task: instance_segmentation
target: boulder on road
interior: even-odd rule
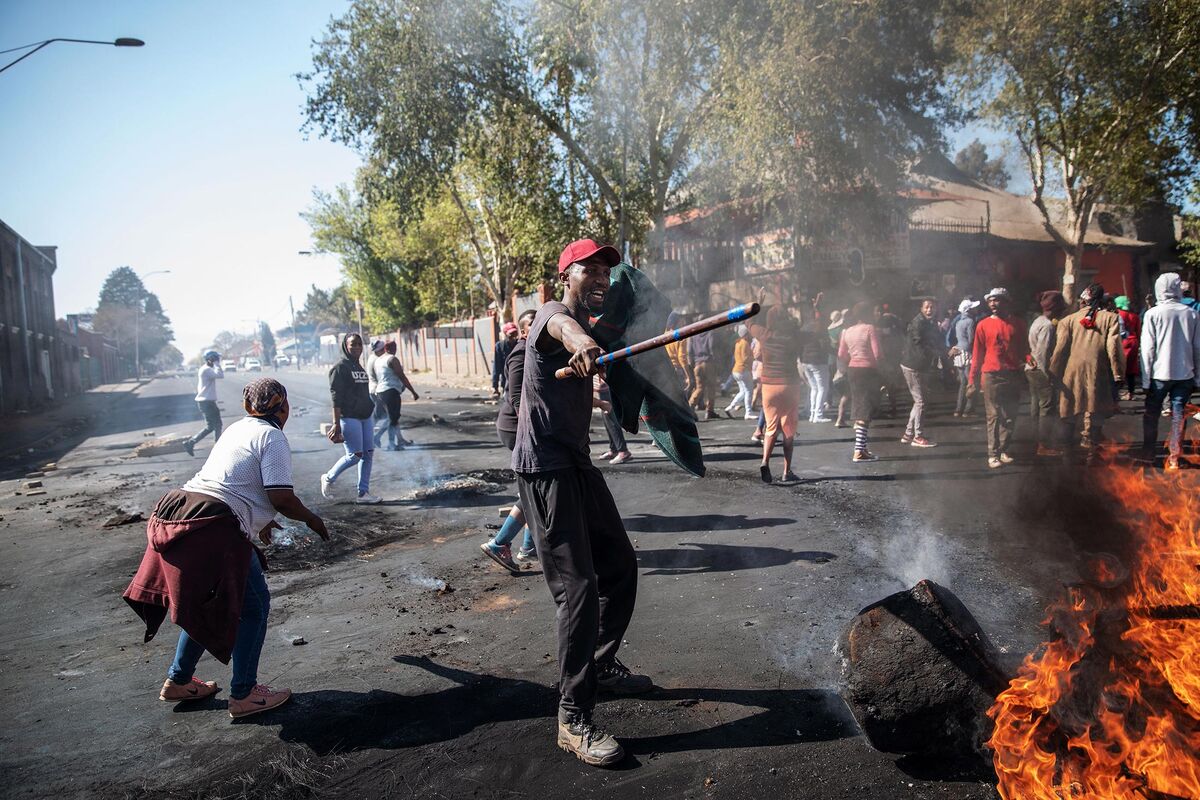
[[[880,751],[925,756],[964,757],[982,754],[992,726],[985,713],[1008,682],[997,651],[966,607],[946,588],[924,579],[910,589],[892,595],[862,610],[852,621],[838,646],[842,657],[843,696],[870,743]]]

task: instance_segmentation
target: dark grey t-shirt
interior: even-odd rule
[[[554,372],[568,365],[570,354],[561,343],[547,336],[549,351],[545,352],[537,345],[549,320],[557,313],[571,314],[562,302],[548,302],[539,310],[532,323],[527,342],[515,445],[510,466],[517,472],[532,473],[575,467],[591,467],[588,434],[592,410],[592,380],[576,378],[555,379]]]

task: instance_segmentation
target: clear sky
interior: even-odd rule
[[[0,50],[56,37],[110,40],[127,35],[147,41],[143,48],[54,43],[0,75],[0,218],[35,245],[57,245],[56,312],[60,316],[94,307],[104,278],[115,267],[128,264],[141,274],[168,268],[172,273],[148,277],[147,288],[158,294],[175,328],[178,348],[191,357],[222,329],[250,330],[259,317],[279,328],[288,324],[288,295],[301,305],[311,283],[330,288],[340,280],[336,258],[299,256],[311,243],[308,225],[297,215],[310,205],[313,188],[329,189],[352,180],[359,158],[344,147],[302,133],[304,93],[293,75],[310,67],[311,43],[348,4],[338,0],[203,0],[0,0]],[[2,65],[20,52],[0,55]]]

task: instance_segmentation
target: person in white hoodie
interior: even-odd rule
[[[1181,277],[1175,273],[1163,273],[1155,282],[1156,305],[1147,311],[1143,320],[1140,348],[1142,382],[1146,395],[1143,423],[1143,449],[1146,460],[1153,460],[1158,442],[1158,422],[1164,399],[1170,397],[1172,422],[1165,465],[1167,469],[1178,469],[1184,423],[1184,407],[1200,376],[1200,314],[1182,302]]]

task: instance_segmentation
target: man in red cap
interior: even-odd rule
[[[589,318],[601,311],[609,289],[611,268],[621,261],[617,249],[586,239],[570,243],[560,257],[557,272],[564,299],[546,303],[535,316],[527,338],[521,399],[511,468],[517,473],[519,494],[556,607],[560,701],[558,715],[558,745],[590,765],[611,766],[625,757],[621,744],[593,724],[592,714],[598,689],[626,695],[650,690],[653,684],[647,676],[634,675],[615,657],[635,606],[637,575],[636,556],[612,496],[599,470],[590,461],[588,435],[592,410],[592,382],[602,350],[590,334]],[[573,378],[557,380],[554,372],[565,367],[575,373]]]
[[[512,322],[505,322],[501,329],[502,338],[496,343],[494,350],[493,373],[492,377],[493,389],[493,397],[499,397],[501,390],[506,388],[506,375],[505,364],[509,355],[513,350],[518,340],[518,326]]]

